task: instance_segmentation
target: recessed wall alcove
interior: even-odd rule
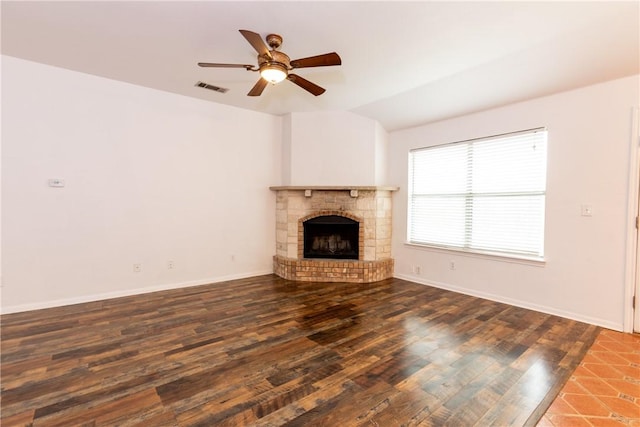
[[[397,187],[363,186],[343,187],[287,186],[269,188],[277,193],[276,206],[276,254],[274,258],[274,273],[286,279],[303,281],[368,283],[392,277],[394,264],[391,255],[391,221],[392,193]],[[305,250],[305,224],[316,224],[319,230],[316,236],[307,237],[307,250]],[[315,242],[316,251],[312,250]]]

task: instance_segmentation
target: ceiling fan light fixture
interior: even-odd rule
[[[273,84],[277,84],[287,78],[287,69],[283,65],[276,63],[268,63],[260,66],[260,73],[262,78],[267,81]]]

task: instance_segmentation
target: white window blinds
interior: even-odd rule
[[[494,252],[532,257],[542,257],[544,249],[544,221],[546,180],[547,132],[543,129],[527,131],[427,148],[412,150],[409,155],[408,241],[412,243],[482,252]]]

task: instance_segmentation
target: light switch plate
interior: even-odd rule
[[[49,187],[57,187],[62,188],[60,187],[65,187],[65,180],[63,179],[59,179],[55,178],[53,179],[49,179],[48,182]]]

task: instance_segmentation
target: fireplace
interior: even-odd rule
[[[324,215],[309,219],[303,222],[303,240],[304,244],[303,255],[304,258],[347,259],[358,259],[359,249],[359,222],[346,217],[335,215]]]
[[[391,199],[396,187],[362,186],[347,187],[288,186],[284,187],[269,187],[276,192],[276,254],[274,258],[274,273],[285,279],[299,281],[368,283],[392,277],[394,261],[391,257]]]

